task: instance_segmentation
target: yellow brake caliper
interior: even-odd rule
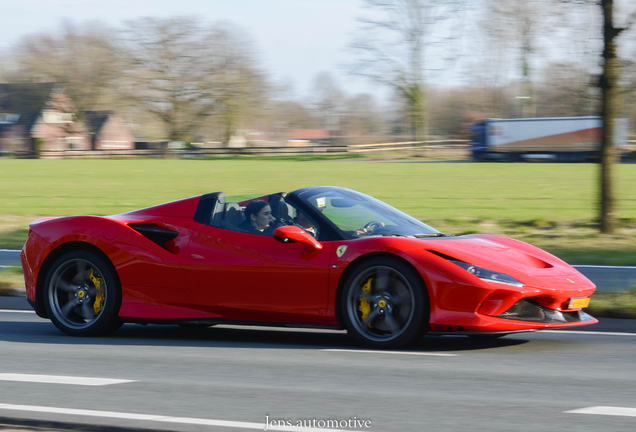
[[[371,311],[371,305],[369,301],[363,299],[362,295],[359,300],[359,308],[362,313],[362,321],[366,320]],[[365,296],[371,294],[371,285],[374,278],[370,278],[367,282],[362,288],[362,292]],[[371,328],[371,323],[368,324],[369,328]]]
[[[94,285],[97,291],[93,307],[96,315],[100,313],[104,305],[105,295],[103,287],[103,278],[98,278],[94,276],[94,269],[91,269],[90,278]]]

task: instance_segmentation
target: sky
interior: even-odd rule
[[[277,83],[291,84],[294,97],[301,97],[310,92],[316,75],[323,71],[330,71],[348,93],[373,92],[373,87],[359,78],[348,76],[341,70],[347,59],[347,46],[357,26],[357,18],[363,13],[362,2],[358,0],[113,0],[103,1],[75,0],[3,0],[0,9],[0,51],[4,51],[17,43],[24,35],[36,33],[54,33],[60,30],[63,22],[68,21],[77,25],[97,20],[112,26],[119,26],[128,20],[145,17],[197,16],[208,22],[223,20],[231,21],[241,27],[255,43],[263,67]]]

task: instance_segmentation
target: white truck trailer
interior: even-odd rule
[[[600,146],[602,127],[602,117],[590,117],[529,118],[513,119],[487,119],[473,126],[474,137],[472,144],[473,156],[475,160],[505,160],[510,161],[533,160],[554,160],[566,162],[583,162],[593,160],[598,157]],[[620,147],[627,145],[628,124],[625,118],[615,120],[614,145]]]

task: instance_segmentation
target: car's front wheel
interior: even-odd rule
[[[417,341],[424,333],[428,319],[428,304],[423,285],[418,275],[407,265],[396,259],[379,258],[368,261],[356,269],[348,278],[341,299],[341,309],[345,325],[349,333],[365,345],[380,348],[398,348]]]
[[[107,334],[119,328],[122,324],[118,319],[118,314],[121,303],[121,292],[118,282],[109,266],[99,257],[92,253],[84,251],[74,251],[65,254],[56,260],[48,272],[44,287],[44,303],[47,314],[56,327],[65,333],[76,336],[93,336]]]

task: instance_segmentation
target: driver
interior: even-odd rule
[[[355,231],[355,235],[358,236],[373,234],[373,233],[375,229],[384,227],[385,225],[384,223],[370,222],[362,228]]]
[[[293,221],[294,225],[298,226],[302,228],[314,237],[318,236],[317,235],[317,231],[315,226],[313,222],[302,212],[298,211],[296,216]]]

